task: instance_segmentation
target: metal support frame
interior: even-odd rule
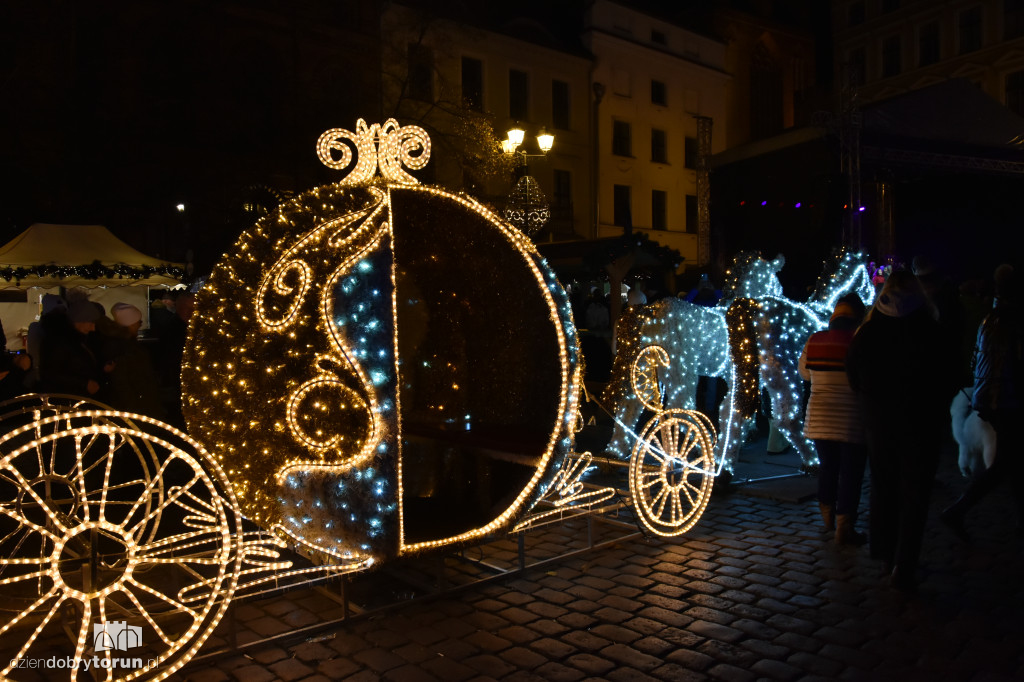
[[[452,553],[411,558],[403,565],[401,559],[371,574],[377,580],[384,574],[391,585],[404,585],[414,589],[413,596],[370,607],[352,603],[352,588],[366,573],[353,573],[281,585],[249,593],[240,598],[233,599],[224,620],[226,645],[205,651],[191,659],[186,668],[262,646],[286,642],[317,641],[333,638],[325,633],[346,623],[403,607],[408,604],[451,595],[482,584],[511,578],[528,571],[535,570],[643,536],[636,524],[622,513],[628,506],[628,499],[620,497],[618,501],[592,509],[567,509],[563,515],[553,516],[528,529],[515,533],[515,559],[508,565],[482,557],[476,558],[469,553],[476,549],[482,554],[489,548],[513,539],[511,535],[496,536]],[[342,606],[342,616],[266,637],[239,643],[235,608],[239,603],[309,588],[316,589],[320,595]],[[528,551],[528,535],[538,530],[583,519],[585,526],[585,543],[577,547],[566,547],[563,552],[531,561]],[[462,583],[451,578],[458,566],[466,567],[472,575]],[[594,534],[597,525],[613,530],[603,539],[598,540]],[[425,575],[433,576],[433,581],[423,579]]]
[[[713,120],[708,116],[694,116],[697,122],[697,157],[696,180],[697,204],[698,265],[703,267],[710,262],[710,171],[712,148],[711,144]]]

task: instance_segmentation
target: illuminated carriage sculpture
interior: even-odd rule
[[[573,453],[582,372],[567,296],[528,238],[471,198],[420,186],[402,167],[421,168],[430,156],[429,139],[422,129],[389,121],[382,126],[359,122],[355,133],[335,128],[321,136],[317,152],[326,166],[352,170],[344,181],[316,189],[288,202],[242,235],[199,294],[182,369],[184,409],[192,437],[158,421],[65,396],[30,396],[0,408],[0,513],[0,592],[11,615],[0,628],[0,649],[12,653],[0,676],[18,679],[20,663],[47,654],[49,626],[62,623],[76,646],[69,678],[164,679],[189,661],[222,618],[232,598],[262,583],[357,572],[383,560],[522,529],[567,509],[589,509],[609,499],[616,490],[583,485],[591,455]],[[662,409],[657,370],[667,362],[662,350],[642,353],[634,367],[634,386],[653,416],[634,449],[629,474],[632,503],[647,529],[663,535],[679,534],[696,522],[708,498],[714,431],[699,413]],[[282,556],[285,548],[298,549],[319,565],[299,569]],[[101,646],[111,633],[130,638],[132,646]]]

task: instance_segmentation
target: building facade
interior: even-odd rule
[[[986,93],[1018,114],[1024,115],[1024,0],[948,0],[941,2],[926,0],[838,0],[833,3],[833,27],[837,84],[855,87],[859,98],[866,102],[884,99],[900,93],[921,88],[951,78],[968,78]]]
[[[536,179],[549,204],[553,218],[535,238],[547,241],[587,237],[592,220],[589,191],[592,157],[589,115],[590,58],[580,50],[562,47],[542,24],[525,19],[486,28],[453,18],[392,4],[382,16],[383,106],[385,117],[396,116],[404,123],[418,123],[431,133],[437,156],[429,163],[434,169],[422,179],[447,187],[463,189],[502,209],[517,177],[528,174]],[[499,146],[507,131],[515,126],[526,132],[520,155],[504,156]],[[543,130],[554,135],[554,146],[544,155],[535,138]]]
[[[596,220],[592,237],[615,236],[626,230],[643,231],[660,244],[680,251],[686,265],[698,260],[698,117],[706,117],[712,123],[711,152],[722,150],[728,137],[725,94],[731,77],[725,70],[725,45],[717,40],[683,29],[680,25],[608,0],[598,0],[589,5],[584,24],[584,43],[594,57],[592,80],[594,115],[594,146],[597,150],[593,192]]]

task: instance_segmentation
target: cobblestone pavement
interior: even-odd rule
[[[984,502],[967,521],[973,542],[964,545],[936,522],[938,512],[963,485],[951,462],[940,471],[933,497],[918,594],[910,598],[887,587],[866,548],[839,548],[820,532],[815,500],[788,501],[736,492],[715,496],[699,524],[682,538],[667,540],[633,536],[613,545],[503,579],[352,619],[311,637],[269,643],[192,663],[180,676],[193,682],[288,680],[476,680],[856,680],[1024,680],[1024,541],[1014,535],[1013,505],[1003,492]],[[341,606],[320,591],[304,590],[232,607],[240,643],[289,631],[341,613]],[[549,545],[560,544],[559,532],[578,539],[582,526],[554,529]],[[370,589],[396,590],[383,574]]]

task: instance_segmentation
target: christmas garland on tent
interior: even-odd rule
[[[156,275],[168,276],[180,280],[184,274],[184,269],[170,265],[148,266],[133,266],[125,264],[105,265],[97,260],[90,264],[76,266],[48,264],[29,267],[0,267],[0,277],[9,282],[13,279],[17,285],[26,277],[55,277],[60,279],[73,277],[92,280],[107,279],[126,279],[137,280]]]

